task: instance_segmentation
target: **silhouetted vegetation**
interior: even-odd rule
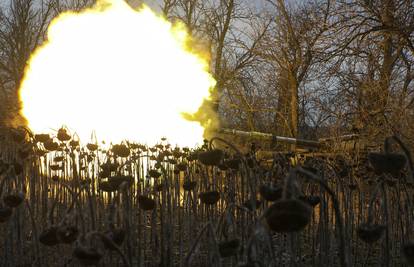
[[[393,266],[412,265],[412,214],[413,178],[411,154],[405,144],[397,137],[386,138],[384,152],[356,153],[344,157],[344,153],[275,153],[272,159],[258,158],[258,151],[241,152],[234,145],[220,138],[214,138],[198,148],[186,148],[172,147],[165,138],[153,147],[129,142],[102,146],[93,142],[84,147],[63,127],[53,135],[34,134],[23,128],[2,131],[1,192],[0,207],[2,266],[217,266],[278,266],[285,265],[308,266]]]

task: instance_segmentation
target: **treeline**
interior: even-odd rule
[[[399,134],[408,140],[413,139],[414,73],[414,2],[410,0],[328,0],[294,1],[272,0],[164,0],[150,3],[170,20],[183,22],[194,37],[194,45],[211,54],[211,71],[218,82],[214,95],[214,105],[218,110],[223,126],[245,130],[263,131],[288,136],[312,138],[350,133],[359,133],[375,141],[391,134]],[[94,3],[88,0],[14,0],[0,7],[0,86],[2,102],[0,116],[2,124],[19,123],[17,91],[29,55],[44,39],[48,23],[54,16],[67,9],[77,10]],[[138,1],[130,1],[135,7]]]

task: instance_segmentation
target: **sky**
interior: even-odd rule
[[[156,9],[159,7],[159,3],[163,0],[129,0],[130,4],[131,2],[133,6],[137,6],[140,4],[138,3],[144,2],[151,7],[155,9]],[[257,8],[257,9],[261,9],[263,8],[265,4],[264,4],[266,0],[243,0],[247,3],[251,4],[251,6]],[[12,0],[0,0],[0,6],[7,6]],[[40,3],[43,0],[35,0],[35,1]]]

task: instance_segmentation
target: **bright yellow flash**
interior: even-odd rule
[[[202,141],[204,129],[198,123],[188,121],[182,118],[182,113],[193,113],[197,111],[204,99],[208,99],[210,90],[216,83],[208,71],[208,63],[206,59],[190,51],[187,46],[189,37],[183,26],[173,24],[153,13],[147,6],[135,11],[121,0],[100,0],[96,6],[79,13],[70,12],[62,14],[53,20],[48,30],[47,40],[43,46],[37,49],[30,59],[20,90],[20,96],[23,106],[22,113],[27,118],[30,128],[36,132],[49,132],[64,125],[78,134],[82,141],[88,142],[94,129],[99,140],[118,142],[125,139],[152,144],[165,137],[173,144],[184,146],[193,146]]]

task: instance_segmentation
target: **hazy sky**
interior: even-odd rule
[[[161,0],[129,0],[129,2],[136,6],[140,3],[144,2],[155,9],[159,7],[159,2],[160,4]],[[251,4],[251,6],[256,8],[258,9],[262,9],[266,0],[245,0],[245,3]],[[0,0],[0,6],[5,6],[9,4],[12,0]],[[43,0],[34,0],[40,3]]]

